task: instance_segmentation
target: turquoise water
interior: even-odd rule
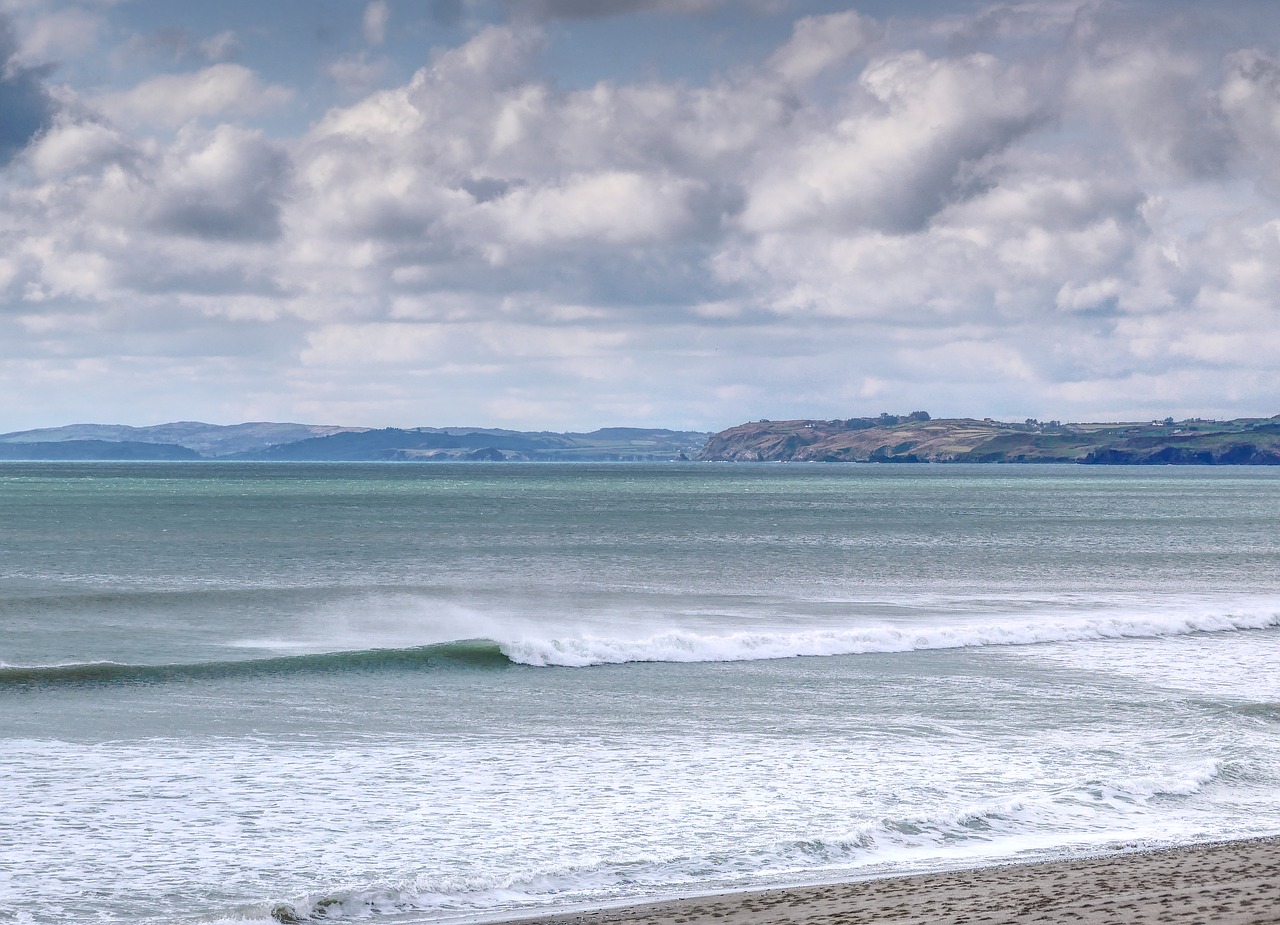
[[[271,922],[272,909],[335,920],[417,922],[769,884],[803,882],[1280,831],[1280,530],[1280,474],[1258,469],[906,466],[159,464],[0,464],[0,919],[31,922]]]

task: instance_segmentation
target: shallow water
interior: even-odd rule
[[[1280,473],[1257,469],[1103,469],[1088,467],[593,465],[287,465],[185,464],[0,464],[0,805],[0,917],[37,922],[269,921],[275,907],[351,920],[409,921],[1077,853],[1125,844],[1155,844],[1280,832],[1280,530]]]

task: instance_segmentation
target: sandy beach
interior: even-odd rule
[[[1011,865],[859,882],[719,895],[518,920],[527,925],[762,925],[779,922],[800,925],[859,925],[865,923],[996,925],[1067,921],[1081,925],[1143,925],[1147,923],[1177,923],[1181,925],[1260,925],[1280,922],[1280,838],[1273,837],[1055,862]]]

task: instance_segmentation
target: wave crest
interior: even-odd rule
[[[677,630],[634,639],[588,636],[499,642],[502,653],[514,663],[538,667],[579,667],[636,662],[724,662],[993,646],[1008,646],[1123,638],[1147,638],[1280,627],[1280,612],[1241,615],[1228,614],[1103,616],[1073,620],[1022,621],[913,627],[884,625],[871,627],[780,632],[747,632],[713,635]]]
[[[855,628],[713,634],[677,630],[636,638],[583,635],[501,640],[487,638],[456,640],[412,647],[351,650],[251,659],[167,664],[128,664],[106,661],[20,666],[0,663],[0,688],[69,684],[157,683],[350,671],[463,670],[527,667],[588,667],[608,664],[730,662],[994,646],[1009,646],[1124,638],[1143,638],[1264,629],[1280,626],[1280,612],[1241,614],[1103,616],[1073,620],[1015,621],[909,627],[888,625]]]

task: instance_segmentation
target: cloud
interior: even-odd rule
[[[1241,157],[1260,175],[1264,189],[1274,197],[1280,197],[1280,165],[1274,153],[1280,148],[1280,61],[1255,48],[1236,51],[1227,58],[1227,73],[1217,93],[1217,99],[1240,146]]]
[[[233,30],[225,30],[200,41],[196,46],[199,53],[206,59],[213,62],[221,62],[238,57],[242,50],[239,38]]]
[[[971,55],[957,59],[931,59],[915,51],[874,59],[862,73],[858,84],[862,94],[849,100],[843,112],[797,139],[794,147],[765,168],[749,190],[743,222],[751,231],[762,232],[819,225],[834,227],[866,227],[898,232],[920,228],[950,200],[962,195],[967,172],[1029,131],[1042,119],[1045,103],[1034,91],[1026,73],[1018,73],[988,55]]]
[[[1222,176],[1230,146],[1210,95],[1201,85],[1205,62],[1194,54],[1175,52],[1158,44],[1137,46],[1127,43],[1117,48],[1111,44],[1082,62],[1070,85],[1080,109],[1102,121],[1108,130],[1119,133],[1135,162],[1152,178],[1189,178]]]
[[[101,250],[109,265],[120,264],[116,273],[126,273],[143,258],[132,255],[131,245],[141,233],[223,242],[268,241],[280,236],[282,205],[290,175],[289,156],[260,132],[224,124],[208,131],[191,126],[181,129],[169,146],[129,146],[115,131],[97,124],[64,124],[48,134],[32,155],[32,164],[47,182],[34,196],[20,202],[46,225],[50,214],[76,214],[80,224],[49,229]],[[149,243],[150,253],[164,246],[157,240]]]
[[[31,163],[37,175],[44,179],[63,177],[82,172],[97,172],[107,164],[130,158],[135,150],[130,140],[119,131],[106,124],[90,121],[79,121],[63,118],[41,136],[31,152]]]
[[[234,30],[225,30],[202,39],[185,28],[165,27],[148,33],[136,34],[113,52],[110,59],[116,68],[126,68],[143,56],[174,62],[182,62],[194,57],[211,62],[223,62],[238,57],[243,49],[238,36]]]
[[[8,18],[0,14],[0,167],[5,166],[44,128],[50,123],[56,110],[55,104],[43,85],[44,69],[21,65],[17,60],[18,43]]]
[[[367,94],[384,81],[390,69],[390,61],[385,58],[371,58],[366,51],[340,56],[328,65],[327,72],[344,93],[350,96],[358,96]]]
[[[109,95],[98,100],[102,110],[117,121],[137,125],[177,126],[194,119],[258,115],[284,105],[293,97],[293,90],[280,85],[263,84],[250,69],[240,64],[220,63],[195,72],[159,75],[145,80],[127,92]]]
[[[37,307],[39,315],[53,317],[73,311],[91,317],[118,312],[128,305],[142,312],[154,295],[180,293],[196,298],[217,292],[218,303],[192,303],[195,313],[233,315],[245,304],[253,305],[253,315],[280,316],[283,291],[265,249],[282,234],[282,205],[290,177],[287,154],[260,133],[225,125],[209,131],[186,127],[165,147],[152,141],[136,144],[101,122],[74,122],[65,117],[32,150],[28,160],[39,185],[5,191],[0,226],[0,291],[10,307]],[[244,248],[252,242],[252,257]]]
[[[796,22],[792,38],[769,58],[768,64],[788,82],[801,82],[809,80],[833,65],[848,62],[851,56],[865,48],[880,35],[881,29],[874,21],[852,10],[846,12],[806,17]]]
[[[154,227],[163,232],[205,239],[237,241],[270,240],[280,235],[281,197],[289,168],[287,155],[257,132],[221,125],[208,134],[186,130],[180,134],[176,145],[166,156],[157,175],[149,218]]]
[[[412,425],[448,419],[569,428],[622,421],[711,427],[764,416],[847,416],[896,406],[1013,417],[1258,413],[1274,405],[1280,277],[1279,62],[1262,35],[1238,41],[1205,25],[1144,2],[1124,5],[1062,1],[880,19],[854,12],[752,21],[777,33],[755,61],[702,80],[646,77],[559,81],[547,34],[581,27],[573,17],[702,10],[700,3],[540,4],[538,13],[469,29],[466,39],[426,54],[409,80],[391,87],[369,47],[331,65],[346,97],[336,102],[307,87],[298,102],[323,115],[292,135],[269,118],[290,91],[264,82],[248,61],[153,77],[110,96],[59,88],[60,107],[10,144],[24,166],[0,190],[0,338],[44,371],[22,368],[51,391],[84,389],[90,357],[103,394],[133,395],[127,351],[147,351],[156,366],[213,383],[221,370],[256,416]],[[386,21],[363,37],[386,45]],[[722,4],[715,16],[745,16],[736,4]]]
[[[594,174],[570,176],[561,182],[536,189],[519,188],[482,206],[493,220],[485,238],[528,245],[599,244],[609,245],[634,244],[666,240],[683,232],[693,221],[688,202],[697,189],[689,181],[620,171],[607,171]]]
[[[386,40],[386,30],[390,17],[390,9],[386,0],[374,0],[368,3],[362,18],[362,27],[365,40],[371,46],[381,45]]]
[[[36,5],[24,23],[21,45],[14,52],[14,60],[27,68],[76,58],[89,52],[96,43],[103,28],[101,15],[83,7],[74,7],[49,11],[42,5]],[[7,18],[0,12],[0,21],[7,22]],[[0,25],[0,30],[8,29],[8,25]]]

